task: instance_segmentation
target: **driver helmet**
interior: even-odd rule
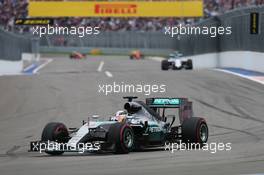
[[[115,120],[119,122],[124,122],[126,120],[128,113],[126,111],[122,110],[118,111],[117,111],[115,116]]]

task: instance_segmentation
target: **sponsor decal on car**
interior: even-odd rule
[[[153,104],[154,105],[179,105],[180,103],[180,99],[174,99],[160,98],[156,98],[158,99],[154,99]]]

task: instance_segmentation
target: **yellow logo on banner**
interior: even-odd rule
[[[199,17],[203,16],[203,2],[200,0],[194,0],[190,1],[147,1],[111,1],[95,2],[79,1],[75,2],[69,1],[30,1],[28,9],[29,9],[29,16],[32,17]]]

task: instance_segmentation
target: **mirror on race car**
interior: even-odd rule
[[[137,99],[139,97],[135,96],[124,96],[123,99],[127,99],[129,101],[127,102],[132,102],[134,100],[132,99]]]
[[[92,115],[92,119],[96,119],[95,120],[99,118],[99,115]]]

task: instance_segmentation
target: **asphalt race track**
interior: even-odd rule
[[[130,60],[126,57],[116,56],[91,56],[86,60],[72,60],[62,56],[53,56],[54,61],[42,69],[38,75],[20,76],[0,76],[0,175],[12,175],[16,174],[25,175],[43,175],[52,174],[60,175],[71,174],[102,175],[109,174],[113,175],[126,174],[132,175],[137,174],[151,175],[180,174],[264,174],[264,86],[255,82],[214,70],[174,71],[161,71],[159,62],[151,60]],[[172,152],[159,149],[142,152],[133,152],[126,155],[104,154],[88,154],[68,153],[61,156],[50,156],[43,154],[27,152],[29,142],[40,138],[42,129],[47,122],[60,121],[64,123],[69,127],[77,127],[89,116],[96,114],[106,118],[114,114],[117,110],[121,109],[124,101],[121,97],[128,94],[123,93],[106,95],[98,92],[98,86],[102,84],[111,84],[115,81],[136,84],[142,83],[149,84],[166,84],[166,93],[160,94],[153,93],[149,96],[156,96],[189,97],[194,103],[194,111],[196,115],[206,118],[210,130],[209,143],[215,142],[232,143],[232,151],[219,151],[214,154],[208,151],[193,151],[189,150]],[[102,70],[97,71],[101,61],[105,61]],[[143,100],[146,96],[142,94],[133,94],[138,96]]]

